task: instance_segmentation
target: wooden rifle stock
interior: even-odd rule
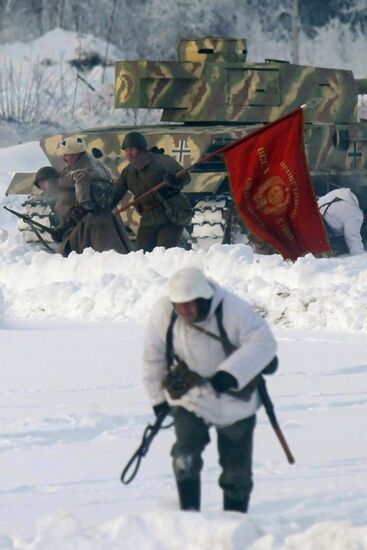
[[[281,430],[276,417],[273,404],[268,393],[265,380],[263,376],[259,376],[259,381],[257,387],[263,405],[270,422],[281,445],[286,455],[289,464],[294,464],[295,460],[292,454],[285,438]]]

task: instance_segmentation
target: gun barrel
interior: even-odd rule
[[[49,227],[34,220],[29,216],[27,214],[23,214],[15,211],[16,210],[11,209],[6,206],[2,207],[25,222],[30,224],[48,233],[52,236],[54,235],[54,230]]]

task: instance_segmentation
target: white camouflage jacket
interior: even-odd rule
[[[273,358],[276,352],[276,342],[266,321],[258,315],[250,305],[235,295],[212,283],[215,288],[215,292],[208,317],[204,321],[196,324],[219,336],[218,325],[215,311],[221,300],[223,304],[223,324],[231,343],[239,349],[226,358],[221,341],[215,340],[206,334],[200,332],[178,317],[173,328],[173,344],[175,353],[186,362],[190,369],[197,372],[204,378],[209,379],[219,370],[227,371],[238,380],[238,390],[247,385]],[[143,382],[153,406],[167,400],[172,406],[179,405],[193,412],[209,423],[219,426],[226,426],[254,414],[260,404],[258,392],[254,391],[248,402],[226,394],[217,394],[208,382],[199,387],[193,388],[178,400],[172,400],[162,386],[162,381],[167,371],[166,354],[166,335],[172,312],[172,304],[166,296],[159,300],[153,308],[147,330],[143,359]]]
[[[332,191],[321,197],[317,201],[320,212],[336,235],[343,235],[350,254],[355,255],[364,253],[364,247],[361,235],[361,229],[363,222],[363,212],[359,206],[358,199],[350,189],[345,188],[341,188]],[[342,199],[332,203],[328,206],[326,206],[336,198]]]

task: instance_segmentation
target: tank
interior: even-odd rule
[[[173,156],[187,169],[202,157],[253,131],[257,127],[273,121],[304,104],[304,140],[312,181],[317,195],[321,195],[336,187],[358,188],[367,184],[367,121],[359,121],[357,116],[358,96],[367,93],[367,79],[355,79],[351,70],[295,65],[283,60],[267,59],[262,62],[248,62],[247,57],[247,43],[245,39],[209,38],[183,39],[178,42],[178,61],[117,61],[115,73],[115,108],[162,109],[161,124],[153,126],[134,127],[145,135],[150,147],[163,148],[166,153]],[[192,179],[185,192],[195,208],[193,223],[188,229],[192,245],[206,247],[214,242],[231,242],[244,239],[244,231],[232,205],[225,167],[220,157],[215,157],[208,162],[198,165],[191,173]],[[107,165],[116,178],[127,162],[120,147],[124,136],[133,127],[115,127],[86,130],[78,133],[85,138],[89,152]],[[61,168],[57,154],[57,145],[67,135],[56,135],[41,138],[41,146],[54,167]],[[133,237],[137,227],[138,214],[132,209],[122,215]]]

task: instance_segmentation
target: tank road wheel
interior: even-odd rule
[[[194,214],[192,222],[191,244],[194,250],[201,249],[207,250],[213,244],[229,244],[239,242],[248,242],[247,238],[243,231],[245,231],[239,220],[238,216],[231,199],[225,196],[221,196],[214,198],[206,198],[197,202],[194,207]]]

